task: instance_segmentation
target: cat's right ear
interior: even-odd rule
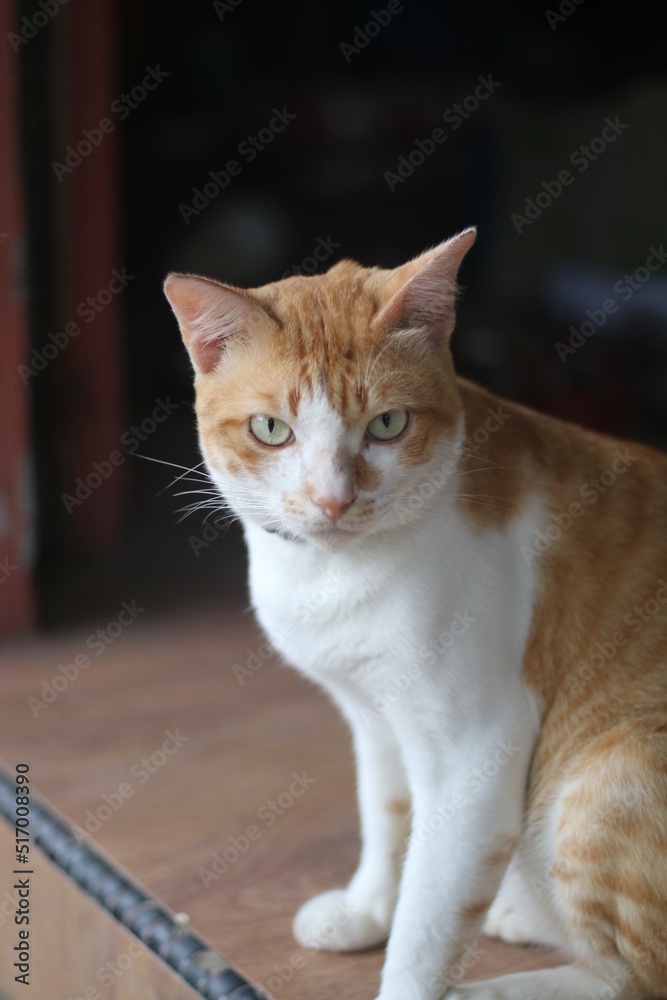
[[[390,327],[400,324],[422,328],[428,342],[435,346],[448,343],[454,325],[457,288],[456,281],[458,271],[464,257],[475,241],[476,229],[471,227],[391,272],[388,288],[391,297],[377,317],[376,323]]]
[[[170,273],[164,283],[164,292],[177,319],[184,342],[196,371],[203,374],[211,372],[217,364],[227,343],[233,338],[247,334],[268,318],[253,299],[244,291],[207,279],[191,275]]]

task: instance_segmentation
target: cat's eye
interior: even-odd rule
[[[292,430],[286,423],[279,419],[271,416],[261,415],[257,415],[250,418],[250,429],[254,437],[263,444],[270,446],[279,446],[288,442],[292,436]]]
[[[374,418],[369,424],[367,428],[366,433],[370,438],[381,441],[386,441],[395,439],[402,433],[408,422],[408,412],[401,410],[392,410],[381,414]]]

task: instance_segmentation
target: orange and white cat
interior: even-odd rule
[[[285,658],[328,691],[346,718],[354,736],[363,845],[359,866],[349,885],[314,897],[297,912],[293,931],[303,945],[318,945],[323,925],[336,929],[326,942],[334,951],[368,948],[389,938],[379,1000],[574,1000],[667,997],[667,458],[645,447],[582,430],[496,398],[455,375],[448,342],[454,326],[457,270],[476,234],[470,229],[395,270],[368,268],[343,260],[322,276],[294,277],[246,291],[194,276],[171,274],[164,285],[194,365],[201,448],[210,478],[246,530],[253,605],[267,634],[281,634]],[[457,963],[482,931],[509,940],[557,945],[571,955],[572,965],[460,986]],[[333,572],[340,583],[309,619],[290,628],[293,607],[321,589]]]

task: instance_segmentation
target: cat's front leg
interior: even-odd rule
[[[435,733],[412,731],[403,735],[410,749],[407,766],[413,793],[413,829],[403,873],[378,1000],[439,1000],[455,982],[461,956],[471,951],[516,845],[521,827],[531,742],[526,726],[517,725],[515,718],[507,727],[492,726],[458,734],[456,741],[440,740]]]
[[[356,872],[346,889],[331,890],[313,898],[300,909],[294,920],[294,936],[304,946],[336,951],[358,950],[381,944],[388,936],[397,897],[402,859],[409,833],[410,800],[405,773],[395,738],[381,715],[376,712],[362,714],[362,704],[334,695],[352,727],[356,759],[358,795],[362,840],[361,858]]]

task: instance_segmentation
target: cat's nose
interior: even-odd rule
[[[352,505],[356,499],[356,494],[349,498],[349,494],[341,498],[312,496],[313,501],[317,507],[321,509],[331,521],[337,521]]]

